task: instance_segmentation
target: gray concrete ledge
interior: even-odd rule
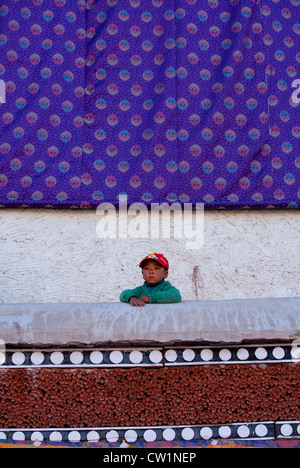
[[[300,337],[300,297],[282,298],[209,301],[186,301],[176,304],[149,304],[141,308],[136,308],[124,303],[72,303],[0,304],[0,338],[7,344],[15,346],[61,346],[82,345],[86,346],[155,345],[190,343],[199,344],[235,343],[265,341],[269,342],[278,340],[289,341]]]

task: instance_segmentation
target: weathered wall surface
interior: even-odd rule
[[[155,251],[164,253],[170,261],[169,280],[180,289],[184,300],[212,300],[242,298],[291,297],[300,295],[299,251],[300,239],[300,211],[218,211],[205,213],[204,246],[200,249],[186,250],[186,238],[172,239],[140,239],[98,238],[96,228],[99,218],[94,211],[39,210],[27,209],[10,210],[2,209],[0,213],[0,303],[69,302],[87,302],[118,301],[120,291],[143,283],[138,263],[147,254]]]
[[[185,301],[175,304],[148,304],[144,307],[132,307],[128,304],[117,302],[90,303],[0,304],[0,339],[13,346],[68,346],[74,344],[86,346],[117,344],[128,345],[133,344],[152,345],[176,343],[238,343],[246,340],[255,342],[259,339],[263,341],[295,340],[300,338],[300,297],[293,298],[237,299],[218,301]]]

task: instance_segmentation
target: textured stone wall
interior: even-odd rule
[[[300,365],[285,363],[276,364],[250,365],[177,366],[166,368],[58,369],[0,369],[0,427],[96,427],[166,425],[218,424],[235,422],[300,420],[299,398],[300,378]]]
[[[183,300],[217,300],[241,298],[286,297],[300,296],[299,257],[298,247],[300,243],[300,211],[246,211],[206,212],[204,220],[204,247],[196,250],[186,250],[186,238],[156,239],[101,239],[97,237],[96,228],[99,218],[94,211],[83,211],[15,209],[1,209],[0,214],[0,303],[95,302],[118,301],[121,291],[141,284],[142,278],[138,263],[145,255],[154,251],[163,252],[170,261],[169,281],[181,290]]]

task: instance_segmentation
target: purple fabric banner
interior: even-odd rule
[[[118,196],[127,193],[128,203],[143,202],[148,205],[154,202],[204,203],[206,208],[300,208],[300,0],[154,0],[146,2],[135,0],[41,1],[4,0],[0,9],[0,84],[5,84],[5,94],[0,85],[0,206],[36,206],[95,208],[101,202],[119,203]]]

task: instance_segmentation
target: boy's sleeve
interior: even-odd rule
[[[123,302],[129,302],[129,300],[132,296],[136,296],[138,299],[141,295],[141,288],[140,286],[138,287],[133,289],[125,290],[120,294],[120,301]]]
[[[171,285],[170,286],[170,287],[166,289],[159,291],[152,291],[154,292],[148,294],[150,301],[150,303],[176,303],[181,302],[181,297],[180,293],[178,289]]]

